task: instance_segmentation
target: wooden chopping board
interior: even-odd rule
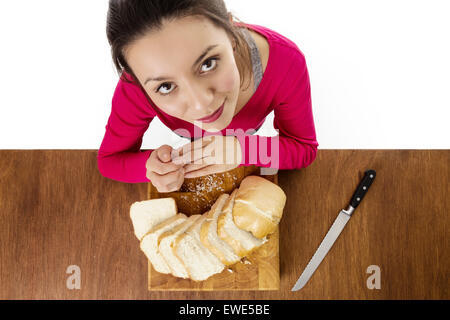
[[[204,281],[198,282],[188,279],[177,278],[171,275],[162,274],[154,270],[149,260],[148,263],[148,290],[179,291],[200,290],[204,291],[225,290],[279,290],[280,286],[279,261],[279,231],[277,226],[276,231],[267,237],[268,241],[259,248],[239,262],[223,270],[221,274],[216,274]],[[278,185],[278,175],[260,175],[260,168],[255,166],[242,166],[229,171],[191,179],[186,179],[179,191],[167,193],[159,193],[151,183],[148,184],[148,195],[149,199],[173,197],[177,203],[178,211],[187,215],[202,214],[209,210],[219,196],[223,193],[231,194],[234,189],[239,186],[243,178],[249,175],[258,175]]]

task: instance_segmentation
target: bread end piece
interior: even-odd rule
[[[236,196],[234,206],[232,212],[234,223],[240,228],[250,232],[257,238],[261,239],[269,234],[274,232],[282,216],[284,207],[286,202],[286,195],[282,189],[277,185],[264,178],[257,176],[248,176],[242,180]]]
[[[174,198],[159,198],[157,199],[151,199],[133,203],[130,208],[130,216],[136,237],[141,241],[145,234],[158,224],[171,217],[175,216],[177,213],[177,206]]]

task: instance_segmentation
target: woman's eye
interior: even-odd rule
[[[207,60],[206,59],[205,63],[203,63],[202,67],[206,65],[210,65],[209,61],[210,62],[215,62],[212,65],[215,67],[217,63],[218,58],[211,58]],[[201,70],[206,72],[211,70],[215,68],[213,68],[209,69],[209,68],[206,70],[203,69]]]
[[[168,83],[163,83],[161,86],[160,85],[156,91],[162,93],[160,94],[165,95],[170,94],[171,90],[168,92],[164,92],[159,90],[164,87],[168,87],[170,85],[172,88],[172,84]]]
[[[207,70],[202,69],[203,72],[207,72],[216,68],[217,64],[217,61],[221,59],[217,57],[213,57],[206,60],[205,61],[202,65],[202,67],[206,65],[211,65],[214,67],[210,68],[212,67],[207,68]],[[161,93],[162,96],[170,94],[173,90],[170,90],[162,91],[159,89],[166,87],[166,88],[170,86],[173,89],[173,85],[170,83],[164,83],[160,85],[156,90],[157,93]],[[213,62],[212,64],[209,62]]]

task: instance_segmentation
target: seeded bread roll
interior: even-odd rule
[[[264,178],[257,176],[248,176],[242,180],[236,195],[232,213],[234,222],[238,228],[251,232],[257,238],[261,239],[274,232],[282,216],[286,200],[286,196],[283,190],[277,185]]]

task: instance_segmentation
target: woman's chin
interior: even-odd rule
[[[212,123],[205,126],[203,126],[202,129],[208,132],[214,133],[212,132],[218,132],[224,129],[229,125],[227,124],[217,123]]]
[[[222,119],[224,120],[219,119],[216,121],[212,123],[205,125],[204,126],[203,130],[210,132],[218,132],[225,129],[232,121],[232,117],[231,119]]]

